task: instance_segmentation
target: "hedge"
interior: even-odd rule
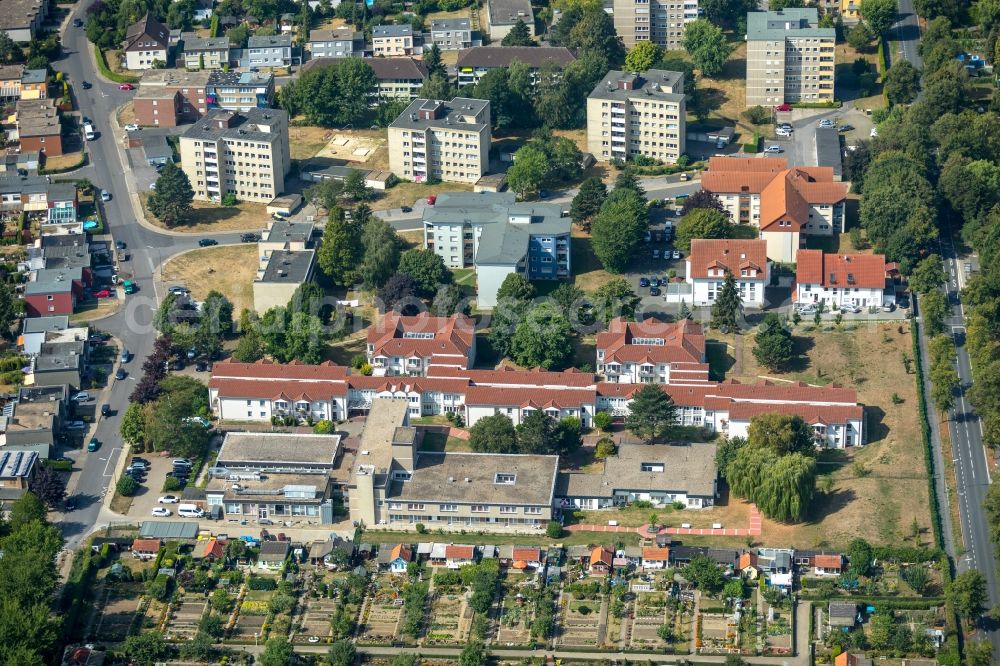
[[[932,527],[935,546],[939,549],[943,548],[942,518],[934,481],[936,475],[934,461],[929,420],[922,367],[922,360],[919,342],[919,324],[915,318],[911,325],[912,346],[915,364],[918,399],[918,412],[924,451],[925,465],[928,477],[929,500],[931,511]]]
[[[790,104],[793,108],[804,109],[833,109],[842,107],[842,102],[836,99],[832,101],[820,102],[798,102]]]
[[[102,76],[116,83],[139,83],[139,78],[135,76],[120,74],[111,71],[107,63],[105,55],[98,45],[94,44],[93,47],[98,68]]]
[[[85,166],[87,159],[87,154],[85,149],[81,149],[79,152],[79,159],[75,162],[64,167],[49,169],[43,167],[38,170],[40,175],[49,175],[60,174],[70,172]]]
[[[85,614],[91,611],[91,592],[94,588],[98,566],[89,543],[87,543],[74,556],[67,582],[64,587],[61,599],[61,606],[64,612],[62,633],[67,642],[81,639],[88,623],[83,621]]]

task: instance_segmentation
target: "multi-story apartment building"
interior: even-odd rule
[[[432,178],[447,182],[475,183],[488,171],[491,134],[490,103],[485,100],[457,97],[449,102],[417,98],[388,127],[389,168],[398,178],[419,182]]]
[[[189,72],[172,69],[156,69],[143,72],[138,88],[133,97],[133,106],[137,124],[144,126],[173,127],[181,124],[193,122],[203,117],[208,111],[206,88],[211,73],[206,70]]]
[[[196,199],[215,200],[228,193],[234,193],[240,200],[266,203],[283,193],[285,176],[290,167],[287,113],[282,110],[253,108],[244,114],[222,110],[213,111],[187,129],[180,137],[181,164],[192,185]]]
[[[704,333],[701,325],[686,319],[675,323],[666,323],[650,318],[637,322],[631,322],[616,317],[609,324],[608,330],[598,334],[596,345],[596,371],[610,382],[627,383],[649,383],[702,386],[709,383],[709,368],[706,362]]]
[[[748,13],[746,105],[770,106],[800,102],[824,102],[834,100],[835,28],[818,28],[818,11],[815,7],[805,8],[788,8],[778,11]]]
[[[169,31],[166,26],[155,19],[148,11],[145,16],[127,29],[126,38],[122,46],[125,68],[129,70],[139,70],[152,69],[155,62],[167,63],[169,48]]]
[[[293,50],[292,37],[289,33],[282,35],[258,36],[251,36],[248,41],[247,56],[245,63],[241,61],[241,66],[256,68],[264,67],[279,68],[288,67],[296,62]]]
[[[668,163],[675,163],[685,150],[686,110],[682,73],[651,69],[641,75],[612,70],[597,85],[587,98],[587,135],[588,149],[599,161],[624,160],[633,155],[641,155]]]
[[[533,84],[537,83],[539,70],[544,66],[561,69],[577,59],[576,53],[565,47],[492,47],[475,47],[461,51],[456,64],[459,87],[476,84],[486,73],[495,69],[508,68],[515,60],[529,66]]]
[[[798,167],[789,169],[784,158],[765,158],[753,159],[722,157],[711,157],[708,170],[702,175],[702,189],[716,194],[735,223],[759,226],[761,239],[767,243],[767,256],[775,261],[791,263],[808,235],[831,236],[845,231],[847,184],[835,181],[832,167]]]
[[[699,14],[698,0],[613,0],[612,15],[616,32],[621,38],[626,48],[631,48],[641,41],[650,41],[665,49],[672,50],[680,49],[685,25],[697,19]]]
[[[407,24],[399,25],[387,24],[372,27],[372,46],[374,55],[386,57],[395,56],[408,56],[414,54],[414,36],[412,27]]]
[[[230,46],[228,37],[200,37],[193,33],[182,33],[181,38],[183,45],[183,65],[188,70],[220,70],[229,64],[229,58]]]
[[[15,43],[26,43],[31,41],[42,28],[46,20],[51,5],[50,0],[5,0],[0,11],[0,32],[5,32]]]
[[[517,272],[531,280],[548,279],[567,279],[571,273],[570,218],[562,215],[562,208],[556,204],[518,203],[513,193],[469,193],[454,192],[438,194],[434,207],[424,208],[424,246],[442,257],[446,266],[453,268],[475,267],[477,276],[477,305],[482,308],[491,308],[497,305],[496,294],[507,275]]]
[[[519,20],[525,24],[531,37],[535,35],[534,15],[530,0],[487,0],[487,29],[491,41],[499,43],[510,31]]]
[[[310,31],[307,46],[310,58],[328,58],[359,57],[363,56],[365,46],[364,33],[348,28],[314,30]]]
[[[457,18],[453,19],[434,19],[431,23],[430,33],[431,43],[438,46],[441,51],[458,50],[472,47],[472,31],[470,19],[465,18]]]
[[[390,309],[379,322],[368,329],[367,340],[367,356],[375,376],[424,376],[430,366],[467,369],[474,364],[476,355],[475,322],[465,315],[457,314],[447,317],[432,316],[425,312],[412,316],[404,316]]]
[[[375,73],[376,85],[370,93],[372,107],[377,106],[381,99],[399,99],[409,101],[416,99],[420,89],[427,78],[427,70],[422,62],[411,57],[378,57],[365,60]],[[317,68],[327,67],[335,63],[338,58],[323,57],[310,60],[303,65],[301,73]]]
[[[266,109],[272,106],[275,92],[274,77],[271,72],[228,72],[216,71],[211,73],[205,85],[205,99],[208,110],[217,108],[244,113],[252,109]]]
[[[744,308],[762,308],[764,304],[764,287],[770,284],[770,262],[767,255],[767,244],[765,240],[693,239],[686,263],[686,281],[690,285],[693,304],[699,306],[712,305],[721,292],[726,275],[730,273],[734,276]]]
[[[895,299],[894,289],[890,286],[884,255],[851,254],[828,254],[818,250],[800,249],[796,257],[796,288],[795,299],[798,304],[823,303],[827,310],[836,309],[848,304],[863,307],[881,307],[885,302],[892,303]]]

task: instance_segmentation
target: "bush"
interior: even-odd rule
[[[563,533],[563,528],[558,522],[554,521],[549,521],[546,527],[546,534],[549,538],[556,539],[561,537]]]
[[[262,591],[272,591],[278,588],[275,580],[271,578],[265,578],[257,576],[251,576],[247,583],[248,589]]]
[[[425,525],[421,523],[416,523],[415,528],[418,534],[425,534],[427,530],[426,529]]]
[[[180,480],[174,477],[167,477],[164,483],[162,488],[163,492],[172,492],[180,490],[184,487]]]
[[[598,429],[604,432],[609,431],[613,423],[613,417],[610,412],[600,411],[594,415],[594,426]]]
[[[132,476],[124,475],[118,481],[116,485],[116,492],[120,495],[126,497],[130,497],[134,496],[138,489],[138,483]]]
[[[603,437],[596,443],[595,452],[595,457],[603,459],[611,456],[616,453],[616,447],[613,439],[609,437]]]
[[[771,112],[760,105],[757,105],[746,110],[742,114],[744,118],[754,125],[762,125],[771,121]]]
[[[315,434],[330,434],[334,432],[334,425],[332,421],[326,420],[320,420],[313,426],[313,430]]]
[[[230,192],[224,195],[221,200],[221,205],[227,207],[235,206],[239,203],[235,194]]]

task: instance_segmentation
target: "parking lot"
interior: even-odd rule
[[[171,511],[170,519],[176,517],[177,504],[158,504],[158,498],[168,494],[180,497],[182,490],[167,492],[162,492],[163,485],[166,478],[166,473],[171,471],[173,457],[164,457],[157,453],[137,454],[149,462],[151,468],[145,473],[145,478],[139,485],[139,489],[133,499],[128,515],[138,520],[146,520],[155,518],[152,514],[153,509],[160,506],[165,507]]]

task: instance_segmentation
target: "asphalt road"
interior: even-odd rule
[[[916,13],[913,6],[913,0],[897,0],[898,10],[898,17],[894,29],[903,57],[918,69],[922,69],[922,60],[918,51],[920,35],[920,30]],[[889,53],[891,67],[891,59],[895,54]]]

